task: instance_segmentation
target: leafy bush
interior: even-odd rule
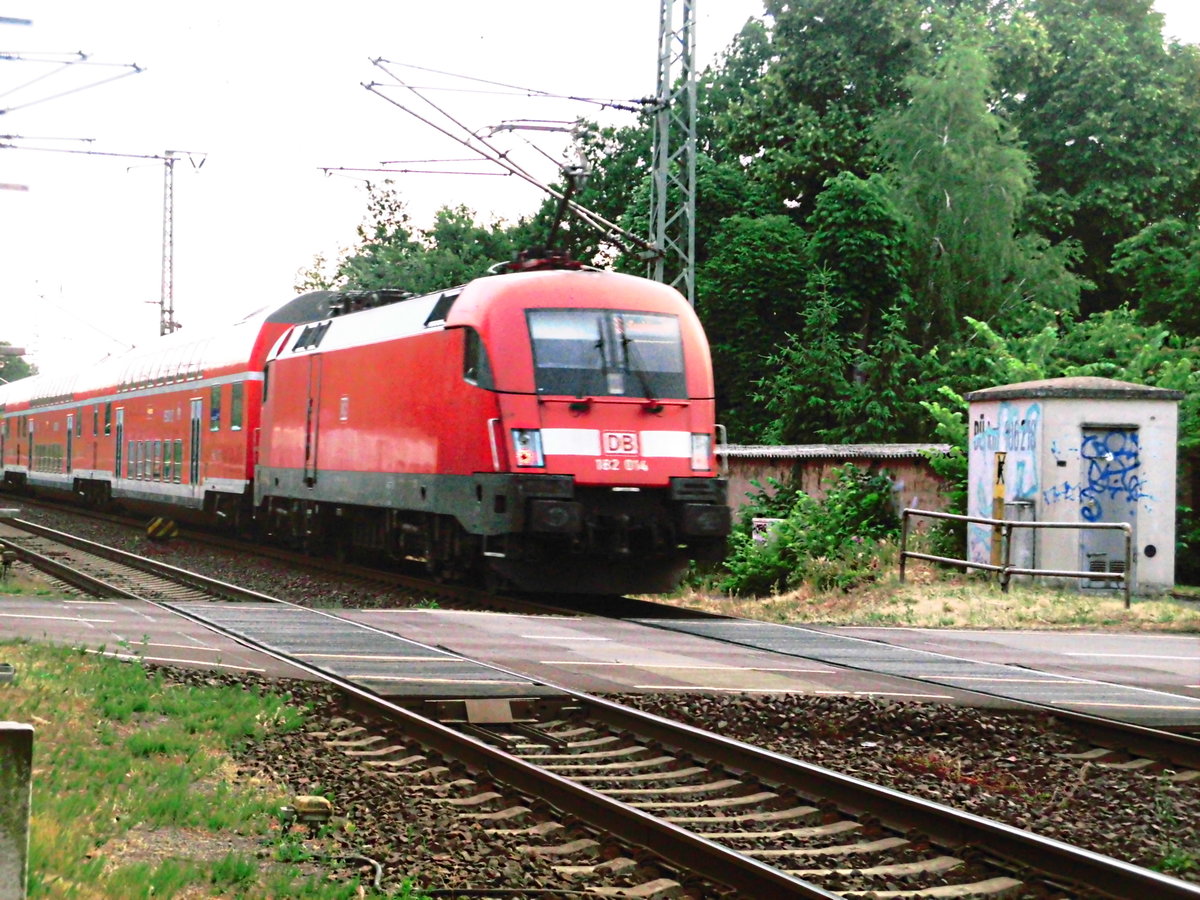
[[[721,589],[734,594],[762,595],[807,584],[820,591],[835,588],[846,590],[877,577],[879,542],[897,536],[899,528],[890,476],[882,473],[869,474],[850,464],[833,470],[831,484],[824,499],[819,502],[795,486],[768,479],[767,489],[755,482],[758,491],[744,508],[730,540],[730,552],[724,563],[725,574],[718,583]],[[753,535],[754,518],[779,518],[766,535]]]

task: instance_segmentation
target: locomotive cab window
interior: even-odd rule
[[[626,396],[658,399],[686,397],[682,342],[678,318],[672,315],[613,310],[537,309],[527,313],[534,358],[536,391],[540,394],[587,396]]]

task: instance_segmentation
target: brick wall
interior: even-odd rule
[[[735,513],[745,504],[747,495],[758,491],[751,482],[756,480],[766,488],[768,477],[784,483],[798,483],[802,490],[817,499],[824,497],[825,487],[832,479],[832,471],[850,462],[870,473],[883,471],[889,474],[895,486],[897,509],[912,507],[940,511],[947,508],[943,482],[932,470],[927,460],[921,456],[887,457],[857,457],[849,452],[839,456],[795,456],[789,457],[755,456],[751,457],[731,455],[728,460],[729,502]]]

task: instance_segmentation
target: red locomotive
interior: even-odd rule
[[[62,379],[38,376],[0,387],[0,445],[6,487],[71,491],[96,504],[113,499],[194,513],[298,546],[423,559],[431,570],[452,577],[483,574],[526,590],[608,593],[669,591],[691,559],[720,558],[730,525],[725,482],[716,469],[713,382],[707,340],[692,310],[677,292],[658,283],[559,261],[478,279],[464,286],[417,297],[394,291],[306,294],[206,340],[164,337],[156,349]]]

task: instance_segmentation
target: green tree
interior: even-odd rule
[[[874,343],[882,326],[882,316],[892,309],[903,318],[908,314],[912,299],[907,284],[904,226],[892,204],[885,183],[877,177],[865,180],[845,171],[829,181],[817,199],[808,223],[812,229],[809,247],[814,264],[823,268],[829,289],[844,300],[847,322],[865,344]]]
[[[786,333],[797,333],[800,322],[800,304],[808,263],[806,234],[786,216],[749,217],[737,215],[726,219],[714,238],[712,252],[697,273],[697,311],[707,331],[713,357],[718,406],[733,441],[757,440],[766,424],[764,411],[752,403],[755,383],[762,377],[766,361]]]
[[[473,212],[464,206],[440,208],[429,228],[421,229],[413,226],[403,201],[388,181],[381,185],[369,185],[367,219],[358,229],[358,245],[335,264],[332,275],[325,274],[328,263],[318,256],[312,268],[303,274],[300,287],[304,289],[332,288],[353,290],[400,289],[419,294],[454,286],[485,274],[491,265],[511,259],[529,225],[526,221],[513,226],[497,222],[488,227],[476,224]]]
[[[1046,199],[1043,222],[1057,225],[1053,238],[1073,238],[1082,244],[1079,272],[1097,286],[1085,302],[1085,310],[1110,309],[1122,303],[1121,286],[1108,272],[1114,246],[1154,222],[1174,215],[1194,221],[1200,197],[1200,48],[1163,42],[1163,17],[1152,9],[1152,0],[1028,0],[1027,5],[1043,28],[1049,46],[1036,57],[1008,61],[1014,66],[1001,74],[1012,88],[999,98],[1001,110],[1019,132],[1036,166],[1037,188]]]
[[[920,366],[909,338],[914,311],[906,281],[903,226],[891,205],[884,183],[878,179],[864,180],[846,172],[829,181],[808,221],[812,228],[807,251],[813,262],[801,300],[802,327],[786,337],[767,361],[756,398],[771,416],[763,437],[772,443],[901,439],[913,436],[920,419],[914,397]]]
[[[1029,160],[1009,126],[993,112],[989,61],[977,47],[964,45],[948,49],[936,64],[933,75],[909,77],[912,99],[904,109],[881,118],[874,130],[887,166],[895,205],[907,221],[910,244],[909,269],[913,294],[927,318],[922,344],[927,347],[964,334],[964,316],[1012,322],[1016,327],[1028,327],[1031,315],[1045,318],[1054,311],[1071,308],[1077,300],[1078,284],[1064,271],[1070,248],[1055,248],[1035,235],[1018,236],[1017,223],[1032,182]]]
[[[0,341],[0,383],[12,382],[38,373],[36,367],[27,362],[22,356],[5,354],[5,349],[13,346],[8,342]]]
[[[1111,270],[1135,298],[1139,318],[1146,323],[1161,322],[1181,334],[1200,337],[1200,234],[1195,226],[1176,218],[1169,218],[1147,226],[1135,235],[1115,245]]]
[[[743,76],[758,75],[752,86],[743,86],[713,121],[725,152],[748,161],[752,172],[801,221],[807,216],[827,180],[845,170],[865,177],[873,168],[869,126],[880,111],[900,105],[905,98],[904,79],[928,57],[922,29],[926,4],[912,0],[769,0],[765,7],[774,24],[770,31],[769,58],[759,40],[746,40],[725,64],[739,66]]]
[[[759,369],[761,376],[755,383],[758,390],[752,399],[767,412],[765,426],[756,434],[760,439],[772,444],[823,442],[841,442],[847,404],[856,392],[852,374],[859,357],[856,347],[862,336],[846,327],[846,301],[837,297],[829,287],[833,278],[825,269],[817,269],[806,286],[800,328],[781,336],[777,347],[765,359]]]

